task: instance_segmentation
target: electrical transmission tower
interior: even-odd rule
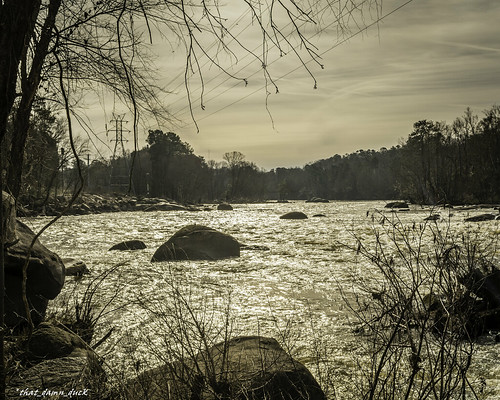
[[[110,129],[107,129],[107,134],[111,132],[114,133],[114,137],[109,141],[114,143],[114,148],[111,163],[111,169],[110,186],[117,188],[126,189],[128,186],[128,158],[126,154],[124,143],[129,141],[124,136],[124,134],[130,133],[130,130],[124,129],[124,125],[128,122],[124,120],[126,114],[117,114],[113,113],[113,118],[110,122],[114,127]],[[121,150],[121,154],[116,154]]]
[[[113,113],[113,118],[110,122],[114,124],[114,128],[107,130],[107,133],[112,131],[115,135],[115,138],[110,140],[111,142],[115,142],[112,160],[116,159],[116,153],[119,146],[121,147],[122,152],[121,156],[125,157],[125,151],[124,142],[128,142],[128,139],[125,139],[123,136],[124,133],[130,133],[130,130],[124,129],[123,125],[129,122],[124,120],[126,114],[117,114]]]

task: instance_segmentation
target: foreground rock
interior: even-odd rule
[[[293,212],[289,212],[281,216],[280,215],[280,219],[306,219],[308,218],[307,215],[302,212],[295,211]]]
[[[186,359],[148,371],[128,383],[129,397],[140,400],[159,400],[165,398],[165,393],[171,393],[171,400],[192,399],[200,400],[235,399],[298,400],[304,399],[321,400],[327,399],[320,386],[306,367],[287,354],[275,339],[257,336],[236,337],[225,343],[220,343],[200,353],[192,359]]]
[[[240,246],[237,240],[231,236],[202,225],[188,225],[177,232],[166,242],[159,247],[154,254],[151,261],[186,260],[214,260],[232,257],[240,257]]]
[[[42,360],[59,358],[69,356],[79,357],[80,356],[87,356],[87,347],[81,338],[74,334],[59,327],[43,321],[34,331],[28,342],[28,353],[31,359],[35,359]]]
[[[127,250],[136,250],[145,249],[146,247],[145,243],[143,241],[139,240],[128,240],[130,241],[119,242],[121,243],[116,244],[109,249],[109,251],[116,250],[126,251]]]
[[[409,207],[408,203],[404,202],[390,202],[385,205],[385,208],[389,208],[394,209],[392,208],[401,209],[408,209]]]
[[[35,235],[31,229],[23,223],[15,220],[15,213],[10,212],[7,216],[9,221],[2,221],[3,225],[7,223],[10,227],[8,231],[11,239],[13,231],[16,239],[8,244],[5,253],[5,285],[6,289],[5,306],[5,322],[9,327],[13,327],[26,320],[25,307],[22,298],[22,285],[23,267],[28,258],[26,292],[32,320],[36,324],[42,321],[47,307],[48,300],[53,299],[58,295],[64,285],[65,275],[65,267],[59,256],[49,250],[37,239],[30,251],[30,247]],[[3,200],[2,207],[6,207]],[[7,196],[5,201],[9,201]]]
[[[30,362],[25,368],[20,367],[15,376],[10,379],[7,389],[7,398],[25,399],[38,397],[45,398],[83,398],[96,394],[95,384],[103,377],[103,373],[92,351],[88,350],[87,346],[78,336],[59,327],[46,323],[42,323],[34,331],[28,342],[28,355]],[[38,390],[38,392],[29,392]]]

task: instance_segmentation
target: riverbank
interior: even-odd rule
[[[216,201],[202,204],[182,203],[167,198],[139,197],[122,194],[95,194],[83,193],[70,205],[70,196],[59,196],[46,201],[42,199],[29,199],[23,200],[17,204],[17,215],[21,217],[56,216],[63,212],[67,215],[83,215],[132,211],[208,211],[216,208],[222,202]],[[422,205],[405,202],[390,202],[384,207],[394,209],[406,209],[411,206],[437,210],[441,208],[446,209],[453,209],[457,211],[467,211],[485,209],[491,209],[500,213],[500,204],[462,204]],[[230,201],[234,204],[288,203],[288,200],[269,200],[253,201],[242,199]],[[305,203],[328,203],[328,200],[312,198]]]
[[[111,194],[101,195],[84,193],[77,198],[74,203],[70,205],[70,197],[66,196],[60,196],[53,198],[46,202],[41,199],[32,199],[17,204],[17,214],[24,217],[45,216],[55,216],[63,212],[66,215],[82,215],[106,213],[129,211],[145,211],[176,210],[197,211],[201,210],[200,206],[189,204],[181,204],[169,199],[157,198],[145,198],[119,194]]]

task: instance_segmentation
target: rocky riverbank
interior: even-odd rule
[[[81,215],[113,212],[134,211],[170,211],[175,210],[198,211],[202,210],[204,206],[198,206],[191,204],[181,204],[168,199],[156,198],[144,198],[132,196],[115,194],[113,195],[101,195],[84,193],[78,197],[74,203],[70,205],[70,197],[64,196],[59,196],[46,202],[42,200],[31,199],[18,202],[17,207],[17,212],[19,216],[29,217],[38,216],[55,216],[62,212],[66,215]]]

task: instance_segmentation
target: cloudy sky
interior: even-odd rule
[[[190,119],[181,75],[174,79],[182,70],[184,60],[176,58],[171,51],[158,47],[158,69],[172,93],[165,97],[167,107],[180,121],[174,126],[162,126],[163,131],[173,130],[194,147],[196,153],[208,159],[221,160],[224,153],[235,150],[242,152],[247,159],[266,169],[282,166],[302,166],[308,162],[361,149],[378,149],[395,145],[409,134],[415,121],[426,119],[451,122],[469,107],[478,114],[492,105],[500,102],[500,2],[496,0],[449,0],[445,1],[413,0],[372,27],[358,34],[359,28],[352,26],[350,32],[340,37],[333,25],[314,38],[322,56],[323,70],[312,63],[308,64],[317,80],[318,89],[313,89],[314,81],[293,55],[287,55],[270,65],[270,72],[279,87],[279,94],[270,94],[267,107],[262,71],[254,63],[248,67],[243,55],[231,69],[248,78],[248,86],[228,78],[213,67],[205,71],[204,111],[199,108],[196,79],[192,85],[195,117],[200,130],[199,134]],[[386,15],[405,4],[408,0],[383,0],[381,15]],[[241,15],[246,10],[234,8],[234,16]],[[269,64],[278,57],[271,50]],[[365,25],[373,21],[369,15],[365,15]],[[145,145],[145,135],[141,135],[139,146]],[[106,117],[111,113],[108,106]]]

